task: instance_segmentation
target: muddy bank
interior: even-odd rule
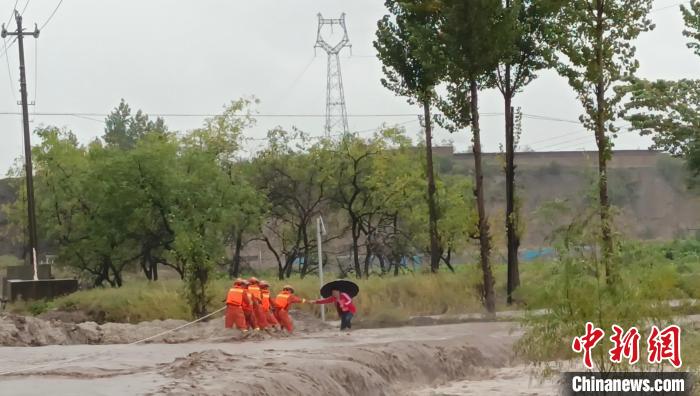
[[[284,354],[279,357],[254,357],[228,354],[218,349],[192,353],[160,367],[160,373],[172,381],[151,394],[197,394],[220,395],[228,394],[235,388],[237,394],[249,395],[310,394],[355,395],[381,395],[392,394],[401,395],[415,387],[462,378],[486,367],[502,367],[508,363],[510,355],[508,344],[497,345],[474,345],[466,338],[456,338],[445,341],[413,342],[394,342],[381,345],[356,346],[315,351],[302,351]]]
[[[247,395],[310,394],[365,395],[404,395],[418,389],[430,388],[435,389],[451,381],[464,379],[484,369],[496,369],[509,366],[512,344],[518,337],[510,323],[472,323],[455,325],[356,330],[349,335],[334,330],[306,333],[283,339],[275,338],[245,342],[193,342],[174,345],[156,343],[144,345],[56,345],[32,348],[20,347],[1,347],[0,371],[26,369],[11,375],[0,376],[0,394],[29,395],[51,394],[55,396],[82,394],[87,388],[92,393],[108,396],[126,394],[151,395],[174,394],[220,395],[233,393]],[[509,389],[505,382],[502,388]]]
[[[56,319],[46,319],[8,314],[0,316],[0,346],[32,346],[94,344],[126,344],[138,341],[183,325],[188,322],[180,320],[168,320],[144,322],[137,324],[111,323],[100,324],[90,321],[77,323]],[[153,339],[146,342],[171,343],[180,343],[205,340],[224,339],[241,336],[238,332],[224,328],[222,313],[207,322],[201,322]],[[293,311],[292,315],[295,321],[296,331],[301,334],[323,330],[329,327],[304,312]],[[263,332],[249,336],[256,339],[263,339],[271,337],[285,337],[282,332]]]

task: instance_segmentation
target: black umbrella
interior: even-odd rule
[[[352,297],[356,297],[359,292],[359,286],[350,280],[336,280],[325,284],[320,290],[320,294],[325,298],[332,296],[332,291],[335,290],[346,293]]]

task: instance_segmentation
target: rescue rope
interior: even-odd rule
[[[161,336],[170,333],[174,332],[183,328],[199,322],[216,314],[227,308],[225,306],[209,314],[190,322],[189,322],[177,327],[137,341],[126,344],[116,344],[116,346],[129,346],[138,344]],[[11,375],[28,371],[52,366],[52,365],[69,363],[77,361],[91,356],[95,356],[97,354],[90,354],[88,355],[84,355],[69,359],[50,362],[42,365],[29,367],[21,369],[0,372],[0,376]]]

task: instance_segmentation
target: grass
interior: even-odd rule
[[[22,260],[13,255],[0,255],[0,269],[3,269],[12,266],[22,265],[23,264]]]
[[[399,323],[407,320],[412,316],[481,312],[482,308],[477,294],[478,272],[474,267],[463,266],[456,275],[446,272],[435,274],[407,274],[399,276],[373,277],[369,279],[354,280],[360,287],[361,293],[354,301],[358,309],[358,320],[386,324]],[[84,290],[50,301],[19,302],[8,305],[11,312],[36,315],[50,310],[79,311],[98,322],[121,322],[136,323],[141,321],[171,319],[191,319],[191,315],[182,293],[182,282],[175,279],[153,282],[137,279],[125,283],[122,288],[99,288]],[[282,281],[268,277],[273,292],[279,291],[285,284],[293,285],[297,295],[310,299],[318,298],[319,282],[318,277],[294,278]],[[222,301],[231,283],[229,279],[217,279],[211,285],[212,299],[209,310],[214,310],[223,305]],[[299,305],[299,309],[320,313],[318,305]],[[331,319],[335,317],[334,309],[327,310]]]

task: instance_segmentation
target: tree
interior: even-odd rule
[[[135,146],[137,141],[149,132],[166,133],[167,129],[162,118],[157,118],[156,121],[150,121],[148,116],[139,109],[135,115],[131,116],[131,109],[127,103],[122,99],[120,103],[105,119],[105,130],[103,138],[107,146],[123,149],[130,149]]]
[[[546,66],[550,51],[545,39],[545,33],[548,13],[543,1],[537,0],[505,0],[506,17],[513,33],[509,37],[513,39],[511,51],[502,61],[493,76],[494,80],[492,84],[498,88],[504,99],[505,127],[505,158],[506,190],[506,219],[505,223],[507,238],[507,303],[512,304],[512,293],[520,285],[518,262],[518,249],[520,242],[517,231],[518,227],[517,221],[518,217],[515,195],[515,145],[514,118],[512,101],[517,93],[537,77],[535,72]]]
[[[242,178],[232,183],[230,170],[241,145],[243,130],[251,124],[252,120],[243,113],[252,102],[245,100],[237,100],[227,106],[221,115],[205,120],[205,127],[189,132],[181,141],[177,165],[178,179],[174,188],[177,194],[173,200],[172,223],[175,234],[173,253],[185,268],[185,295],[194,316],[199,317],[206,315],[208,305],[212,297],[209,288],[209,282],[216,267],[225,261],[224,246],[237,215],[242,207],[250,205],[247,200],[256,198],[250,192],[250,188]]]
[[[446,79],[448,83],[446,99],[441,102],[441,109],[452,125],[448,127],[453,130],[470,126],[472,133],[472,147],[475,162],[474,179],[474,192],[476,199],[478,218],[478,234],[480,250],[480,260],[483,277],[483,297],[486,308],[491,313],[495,312],[495,302],[494,279],[490,263],[491,239],[487,214],[485,209],[478,102],[478,93],[480,88],[488,85],[490,76],[495,72],[498,65],[510,53],[513,40],[509,37],[513,33],[500,0],[476,0],[470,1],[450,0],[442,2],[440,40],[449,56]]]
[[[328,147],[324,151],[328,156],[321,161],[328,163],[331,180],[331,200],[337,208],[346,214],[349,224],[354,268],[356,277],[360,278],[363,274],[359,259],[360,238],[363,232],[368,236],[364,224],[372,209],[372,192],[367,182],[367,178],[371,175],[373,157],[379,154],[381,149],[371,141],[367,142],[360,138],[352,135],[345,135],[337,142],[327,141]],[[368,268],[365,268],[364,276],[369,277]],[[366,261],[370,255],[366,253]],[[366,241],[366,247],[371,246]]]
[[[659,80],[653,81],[638,79],[632,79],[629,85],[619,89],[620,94],[630,94],[630,100],[625,105],[625,119],[631,123],[633,128],[639,131],[643,135],[652,135],[654,143],[653,148],[664,150],[675,156],[685,158],[688,167],[695,176],[700,175],[700,80],[683,79],[678,81]],[[700,56],[700,1],[692,1],[689,8],[681,6],[686,28],[682,34],[694,40],[686,44]]]
[[[435,96],[434,87],[439,84],[444,73],[444,63],[441,50],[433,41],[437,35],[439,2],[432,0],[410,0],[406,1],[386,0],[384,4],[392,15],[386,15],[379,21],[374,46],[383,65],[382,69],[385,75],[381,81],[384,86],[400,96],[405,96],[410,104],[418,104],[422,106],[425,125],[426,172],[427,182],[427,198],[429,213],[429,223],[431,270],[435,273],[439,267],[438,237],[437,224],[439,216],[435,201],[435,177],[432,152],[432,132],[431,107]]]
[[[266,196],[270,206],[267,221],[263,225],[262,237],[270,250],[278,258],[278,274],[281,279],[291,276],[293,262],[298,261],[301,265],[302,277],[307,272],[314,248],[315,242],[311,228],[313,221],[327,202],[329,181],[327,172],[318,160],[320,153],[317,146],[311,144],[308,135],[298,131],[292,133],[279,129],[268,131],[268,146],[261,151],[253,161],[254,176],[252,181],[256,189]]]
[[[700,55],[700,1],[692,0],[690,3],[690,8],[686,8],[685,4],[680,6],[686,28],[683,32],[683,35],[694,40],[687,43],[687,47],[694,50],[695,54]]]
[[[552,40],[557,56],[556,67],[559,73],[566,78],[584,107],[584,114],[579,117],[586,128],[594,132],[598,153],[598,198],[603,256],[607,282],[614,283],[616,277],[614,267],[611,261],[613,250],[612,221],[608,191],[607,163],[610,158],[612,145],[610,138],[616,136],[618,129],[613,123],[620,108],[621,95],[613,89],[624,80],[631,77],[638,68],[638,62],[635,58],[635,48],[631,43],[641,33],[654,28],[647,16],[652,6],[652,0],[571,0],[562,2],[553,25]]]
[[[227,242],[233,244],[233,256],[228,269],[229,277],[234,279],[240,275],[241,251],[251,239],[246,239],[246,235],[252,236],[257,235],[262,226],[264,219],[264,215],[269,211],[267,199],[261,192],[254,188],[251,180],[253,173],[252,167],[250,162],[242,162],[229,167],[227,174],[229,182],[233,188],[237,188],[241,198],[232,204],[236,205],[232,208],[231,226],[228,235]]]
[[[137,242],[129,232],[134,207],[138,199],[131,188],[123,182],[129,178],[130,169],[126,158],[96,142],[87,147],[80,146],[72,133],[52,127],[36,130],[42,142],[33,150],[36,162],[38,202],[37,210],[42,226],[42,233],[59,243],[59,261],[76,268],[91,277],[93,285],[100,286],[106,282],[113,286],[121,286],[123,282],[121,274],[124,267],[138,259],[140,255]]]

